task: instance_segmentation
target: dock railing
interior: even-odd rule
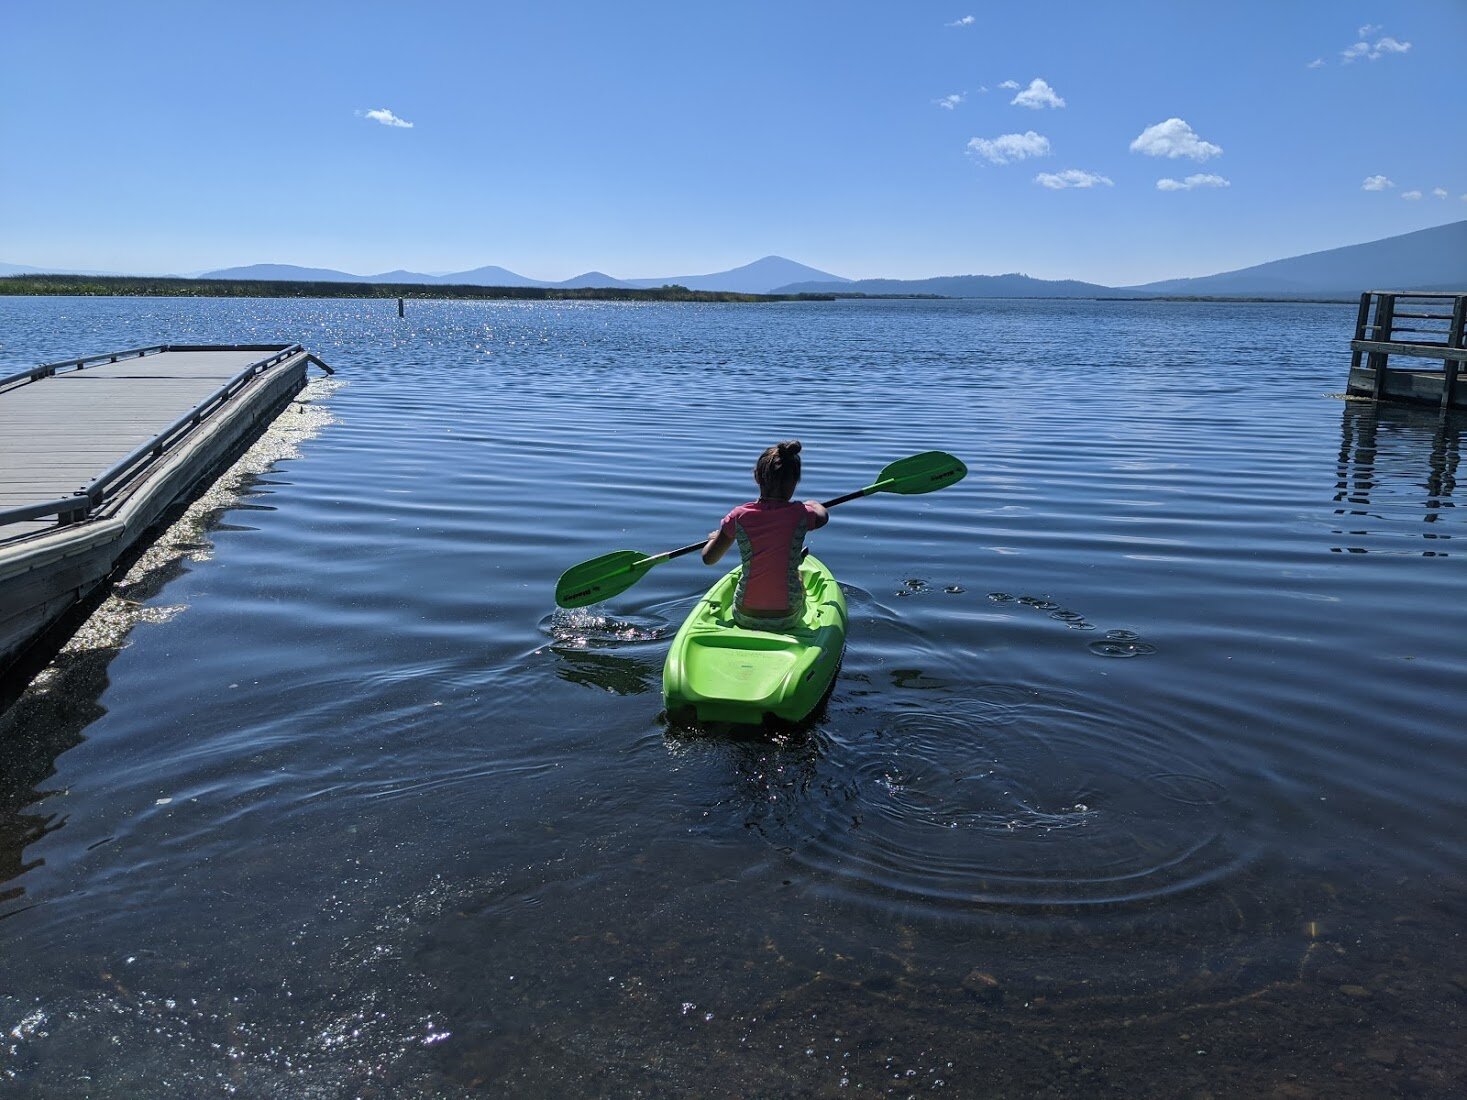
[[[159,345],[47,364],[0,379],[0,393],[64,373],[162,352],[257,351],[272,353],[250,364],[184,414],[70,496],[0,510],[0,525],[55,516],[60,526],[84,521],[99,507],[133,481],[214,412],[222,407],[257,375],[298,354],[306,354],[308,362],[332,374],[332,370],[300,345],[276,345]]]
[[[168,350],[167,345],[155,345],[46,364],[0,378],[0,392],[67,372],[85,369],[90,366],[102,364],[114,364],[124,359],[140,357]]]
[[[1385,388],[1390,356],[1442,361],[1441,409],[1452,407],[1459,373],[1467,360],[1467,293],[1439,292],[1369,291],[1361,293],[1355,337],[1351,342],[1353,371],[1361,366],[1362,356],[1373,375],[1371,399],[1379,400]]]

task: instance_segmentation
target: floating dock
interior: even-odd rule
[[[1467,387],[1459,386],[1457,376],[1467,370],[1467,292],[1424,292],[1368,291],[1361,294],[1347,392],[1352,396],[1438,406],[1443,411],[1467,407]],[[1412,365],[1390,364],[1391,356],[1405,357]],[[1429,364],[1432,359],[1440,361],[1440,368]]]
[[[102,583],[130,554],[142,548],[169,508],[189,498],[262,431],[304,385],[309,364],[331,370],[299,345],[160,345],[49,364],[0,378],[0,677],[51,626]]]

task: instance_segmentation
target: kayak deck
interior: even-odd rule
[[[692,611],[673,640],[664,670],[664,699],[670,718],[758,725],[771,718],[797,723],[809,715],[824,697],[833,682],[844,649],[847,615],[845,600],[831,572],[816,558],[808,554],[799,567],[806,592],[805,612],[799,628],[788,631],[753,630],[738,626],[731,617],[739,570],[733,570],[715,583]]]

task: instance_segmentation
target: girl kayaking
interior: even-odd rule
[[[804,601],[804,588],[798,572],[806,533],[828,523],[828,510],[816,501],[792,502],[801,472],[799,440],[788,440],[765,449],[754,467],[754,478],[760,489],[759,499],[738,506],[724,517],[718,529],[710,532],[702,551],[702,560],[710,566],[718,562],[736,541],[743,561],[735,597],[734,621],[745,628],[773,631],[789,630],[799,623]]]

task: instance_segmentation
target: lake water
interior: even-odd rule
[[[1456,490],[1462,420],[1343,400],[1353,305],[1002,301],[690,305],[409,302],[265,301],[0,298],[0,365],[10,368],[154,342],[302,342],[334,367],[162,542],[0,723],[0,1090],[12,1095],[247,1096],[1448,1095],[1465,1089],[1467,834],[1466,536]],[[762,447],[789,436],[805,441],[803,494],[823,500],[866,485],[887,461],[936,447],[966,460],[968,479],[927,497],[878,496],[844,505],[810,542],[843,582],[851,613],[849,648],[831,700],[803,734],[744,740],[668,725],[660,713],[660,667],[671,634],[715,573],[689,557],[664,565],[607,606],[557,613],[552,586],[565,567],[618,548],[655,552],[695,541],[753,489],[748,472]]]

